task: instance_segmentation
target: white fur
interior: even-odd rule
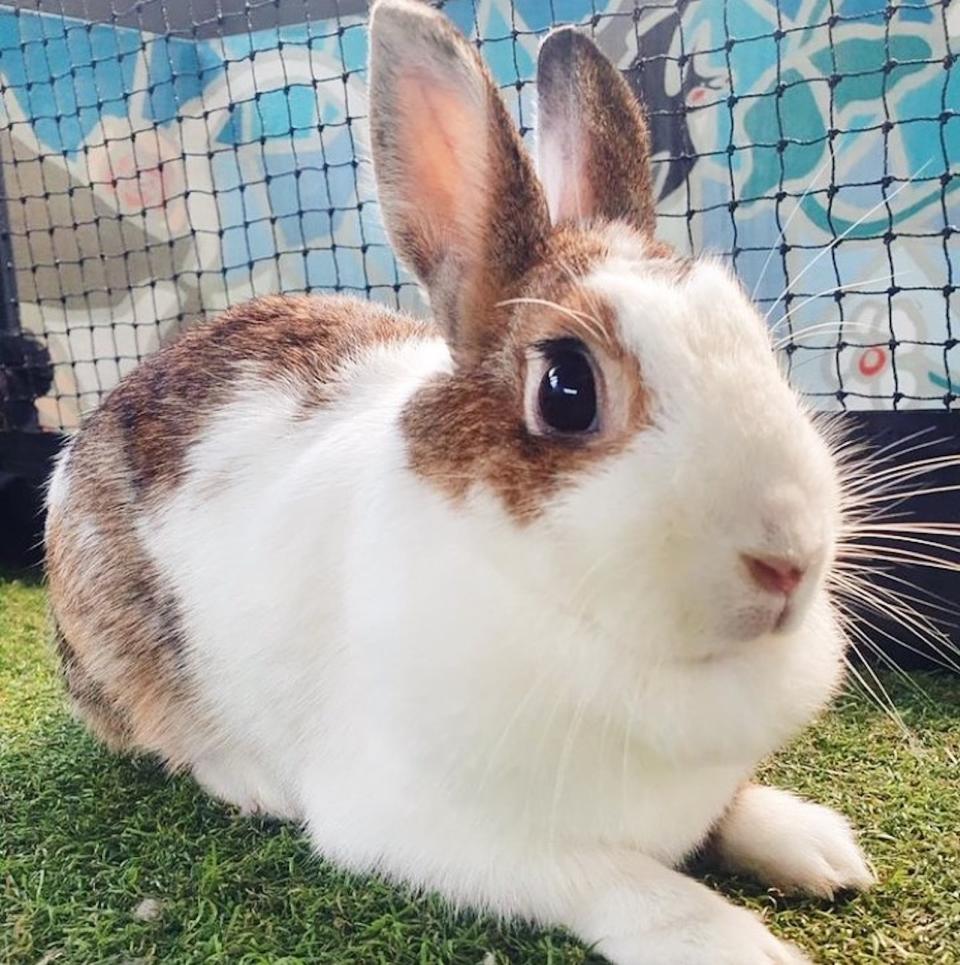
[[[70,458],[71,444],[67,443],[57,455],[54,464],[54,469],[47,484],[46,503],[48,511],[57,511],[66,504],[69,495],[70,481],[69,462]]]

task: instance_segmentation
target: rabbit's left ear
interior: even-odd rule
[[[584,223],[594,220],[622,220],[651,237],[655,230],[655,212],[648,129],[642,108],[622,75],[587,37],[571,28],[560,28],[549,35],[541,46],[538,63],[538,167],[553,223],[569,222]]]

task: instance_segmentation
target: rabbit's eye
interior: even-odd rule
[[[545,344],[542,349],[546,366],[539,386],[537,400],[540,417],[547,428],[557,433],[572,434],[591,432],[597,428],[597,391],[593,368],[585,347],[577,341],[565,339]]]

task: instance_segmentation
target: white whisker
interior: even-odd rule
[[[889,195],[885,194],[881,201],[872,207],[820,251],[791,281],[765,314],[764,319],[768,320],[775,309],[790,291],[824,256],[830,252],[843,240],[878,210],[887,205],[913,182],[930,164],[932,160],[928,160],[912,176]]]
[[[807,197],[829,165],[835,160],[835,155],[830,153],[818,170],[809,184],[801,195],[780,231],[774,243],[770,248],[751,293],[751,302],[756,299],[757,292],[772,258],[783,240],[791,223],[801,209],[803,202]]]
[[[859,323],[842,323],[830,322],[805,327],[776,340],[772,344],[773,351],[780,351],[786,346],[808,337],[833,333],[839,334],[843,331],[850,329],[860,330],[865,332],[878,331],[877,327]]]
[[[546,299],[531,297],[517,297],[504,300],[496,303],[497,307],[506,306],[514,304],[528,304],[551,308],[566,316],[581,326],[601,342],[610,341],[599,320],[593,316]]]
[[[807,297],[787,311],[770,329],[773,333],[784,324],[794,314],[810,303],[838,292],[848,291],[859,287],[892,279],[893,275],[888,273],[881,276],[840,285],[835,285]],[[906,270],[900,273],[900,277],[918,273],[914,270]],[[857,323],[843,322],[844,327]],[[875,328],[879,326],[862,325],[866,328]],[[798,333],[805,330],[801,328]]]

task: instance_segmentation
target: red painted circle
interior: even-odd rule
[[[883,370],[886,364],[886,353],[882,348],[873,347],[864,351],[860,357],[858,365],[861,374],[866,377],[873,377]]]

